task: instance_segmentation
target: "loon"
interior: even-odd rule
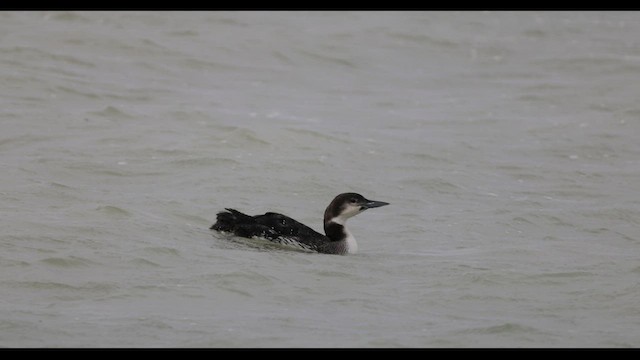
[[[230,208],[218,213],[216,222],[209,229],[224,232],[230,232],[237,236],[249,238],[256,237],[264,238],[273,242],[300,248],[321,253],[343,255],[357,252],[357,244],[353,236],[346,227],[346,220],[368,209],[379,207],[390,204],[385,202],[369,200],[356,193],[343,193],[336,196],[326,209],[324,213],[324,228],[326,235],[322,235],[309,227],[287,216],[278,213],[268,212],[262,215],[251,216]]]

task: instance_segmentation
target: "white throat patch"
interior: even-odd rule
[[[346,220],[358,214],[362,211],[360,206],[348,205],[347,205],[338,216],[335,217],[330,220],[331,221],[344,226],[346,222]]]

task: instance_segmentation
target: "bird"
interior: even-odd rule
[[[358,247],[355,238],[346,226],[346,220],[368,209],[389,205],[389,203],[381,201],[369,200],[357,193],[349,192],[337,195],[327,207],[324,213],[324,235],[297,221],[285,215],[269,211],[264,214],[251,216],[231,208],[225,208],[225,211],[217,213],[216,221],[209,229],[224,233],[231,233],[236,236],[248,238],[263,238],[273,242],[319,253],[344,255],[357,253]]]

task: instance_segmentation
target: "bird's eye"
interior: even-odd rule
[[[354,204],[358,201],[357,200],[356,198],[352,198],[351,200],[350,198],[350,203]]]

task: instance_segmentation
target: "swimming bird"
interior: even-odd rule
[[[368,209],[389,205],[387,202],[369,200],[356,193],[343,193],[336,196],[327,207],[324,213],[324,228],[326,235],[317,232],[305,225],[287,216],[278,213],[270,212],[260,215],[251,216],[230,208],[218,213],[216,222],[209,229],[224,232],[230,232],[237,236],[248,238],[258,237],[266,239],[276,243],[292,246],[321,253],[345,255],[357,252],[357,242],[346,226],[346,220]]]

